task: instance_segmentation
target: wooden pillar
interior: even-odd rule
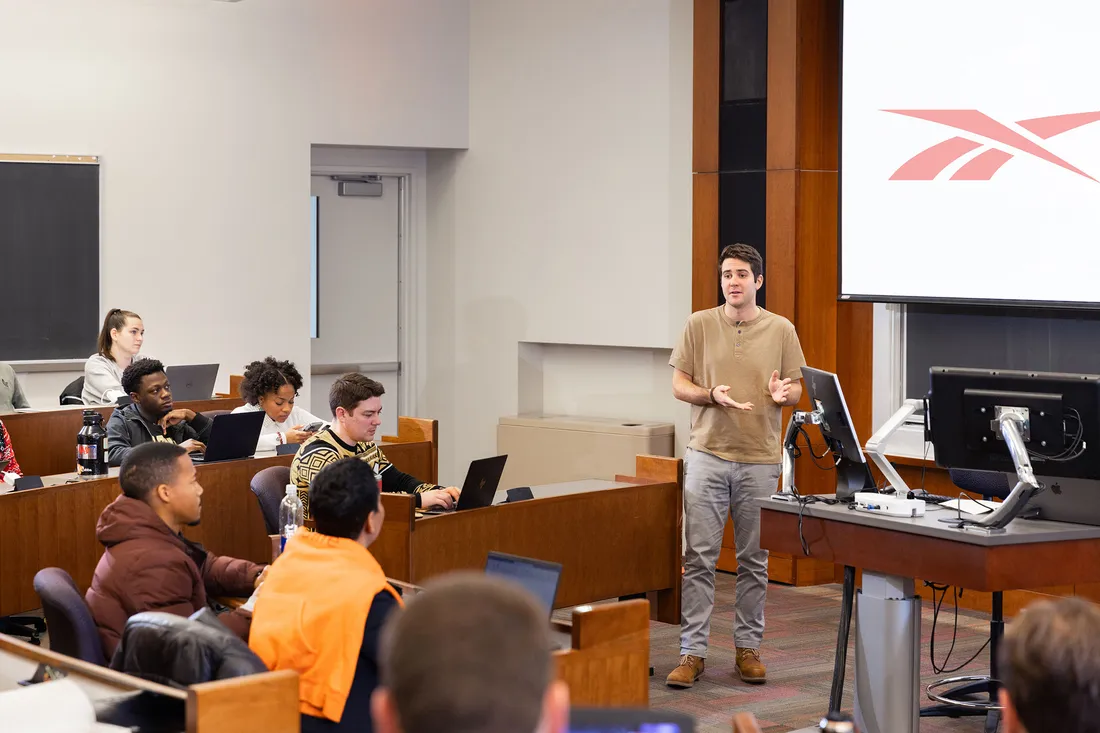
[[[838,247],[840,0],[768,0],[766,207],[766,277],[769,309],[790,319],[795,324],[808,365],[839,374],[859,438],[865,442],[872,429],[872,305],[838,302]],[[717,170],[721,32],[719,0],[695,0],[695,36],[693,309],[711,307],[715,300],[714,256],[718,249],[718,195]],[[833,581],[833,565],[773,553],[769,571],[772,580],[800,585]],[[835,491],[835,474],[817,469],[804,454],[796,468],[796,483],[801,493],[825,494]],[[809,429],[818,453],[825,447],[819,432]],[[732,552],[724,551],[722,569],[731,569]],[[805,398],[800,409],[810,408]]]

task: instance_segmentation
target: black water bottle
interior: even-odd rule
[[[102,415],[94,410],[83,410],[83,425],[77,436],[77,473],[84,477],[104,476],[108,474],[106,450],[106,432],[102,424]]]

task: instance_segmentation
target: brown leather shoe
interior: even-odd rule
[[[678,666],[666,677],[666,684],[671,687],[682,688],[690,688],[698,678],[702,676],[705,666],[705,659],[691,655],[686,654],[681,656]]]
[[[766,667],[761,661],[758,649],[748,648],[742,648],[736,650],[736,665],[739,676],[744,682],[754,684],[762,684],[766,682]]]

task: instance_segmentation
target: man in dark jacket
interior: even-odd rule
[[[183,446],[165,442],[150,442],[129,451],[118,476],[123,493],[103,511],[97,524],[97,537],[106,549],[98,564],[86,599],[100,633],[105,654],[110,660],[129,616],[144,611],[159,611],[188,616],[207,605],[209,596],[249,596],[262,580],[264,568],[248,561],[216,556],[182,536],[182,529],[200,523],[202,488],[198,482],[195,468]],[[240,612],[230,612],[219,618],[247,642],[249,618]]]
[[[119,466],[132,448],[148,442],[172,442],[180,445],[188,452],[203,452],[212,426],[212,420],[189,409],[174,409],[170,386],[162,362],[152,359],[142,359],[133,362],[122,374],[121,384],[132,400],[131,404],[115,410],[107,423],[107,449],[109,466]]]

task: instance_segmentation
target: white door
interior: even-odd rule
[[[382,196],[339,196],[338,182],[325,175],[313,175],[310,193],[316,198],[317,273],[317,334],[312,340],[311,411],[320,417],[332,418],[328,403],[329,388],[342,371],[359,371],[384,384],[383,422],[379,436],[396,434],[399,397],[402,386],[399,377],[399,318],[400,178],[388,176],[381,177]]]

